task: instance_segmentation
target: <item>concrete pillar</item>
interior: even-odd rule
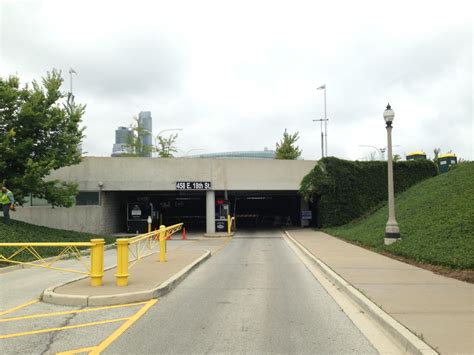
[[[206,191],[206,233],[209,234],[215,233],[215,191]]]

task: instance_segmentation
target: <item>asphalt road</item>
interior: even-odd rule
[[[365,354],[376,353],[375,349],[347,317],[288,246],[279,231],[239,233],[226,248],[214,256],[195,271],[171,293],[164,297],[119,338],[105,350],[105,354],[189,353],[267,353],[346,354],[350,353]]]

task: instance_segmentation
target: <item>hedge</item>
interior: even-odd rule
[[[343,160],[333,157],[328,157],[320,160],[310,173],[304,177],[301,183],[299,192],[307,201],[311,201],[316,204],[319,215],[319,223],[325,227],[342,225],[367,214],[387,200],[387,162],[381,161],[351,161]],[[428,160],[416,160],[412,161],[394,162],[394,183],[395,193],[401,192],[413,185],[425,179],[437,175],[436,164]]]

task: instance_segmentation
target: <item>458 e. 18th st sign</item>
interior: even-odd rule
[[[176,182],[176,189],[179,190],[210,190],[211,188],[211,182],[187,182],[180,181]]]

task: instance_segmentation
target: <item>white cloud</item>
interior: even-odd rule
[[[467,159],[473,159],[472,69],[472,24],[467,1],[442,2],[328,1],[242,1],[232,3],[219,1],[128,1],[42,1],[9,0],[1,2],[1,49],[0,76],[18,73],[24,82],[40,77],[54,67],[66,71],[72,66],[79,74],[73,79],[76,99],[88,105],[84,121],[87,137],[84,147],[91,155],[110,155],[116,126],[130,124],[132,117],[142,110],[152,110],[155,132],[168,128],[183,127],[177,143],[182,151],[203,148],[203,152],[273,148],[285,129],[301,132],[299,144],[306,159],[320,158],[319,124],[311,121],[323,116],[323,95],[315,89],[323,83],[327,83],[328,132],[329,154],[354,160],[368,154],[360,145],[385,146],[385,132],[382,113],[388,100],[395,109],[394,138],[400,153],[421,149],[431,154],[434,147],[450,150]],[[64,89],[68,90],[70,78],[66,78]]]

